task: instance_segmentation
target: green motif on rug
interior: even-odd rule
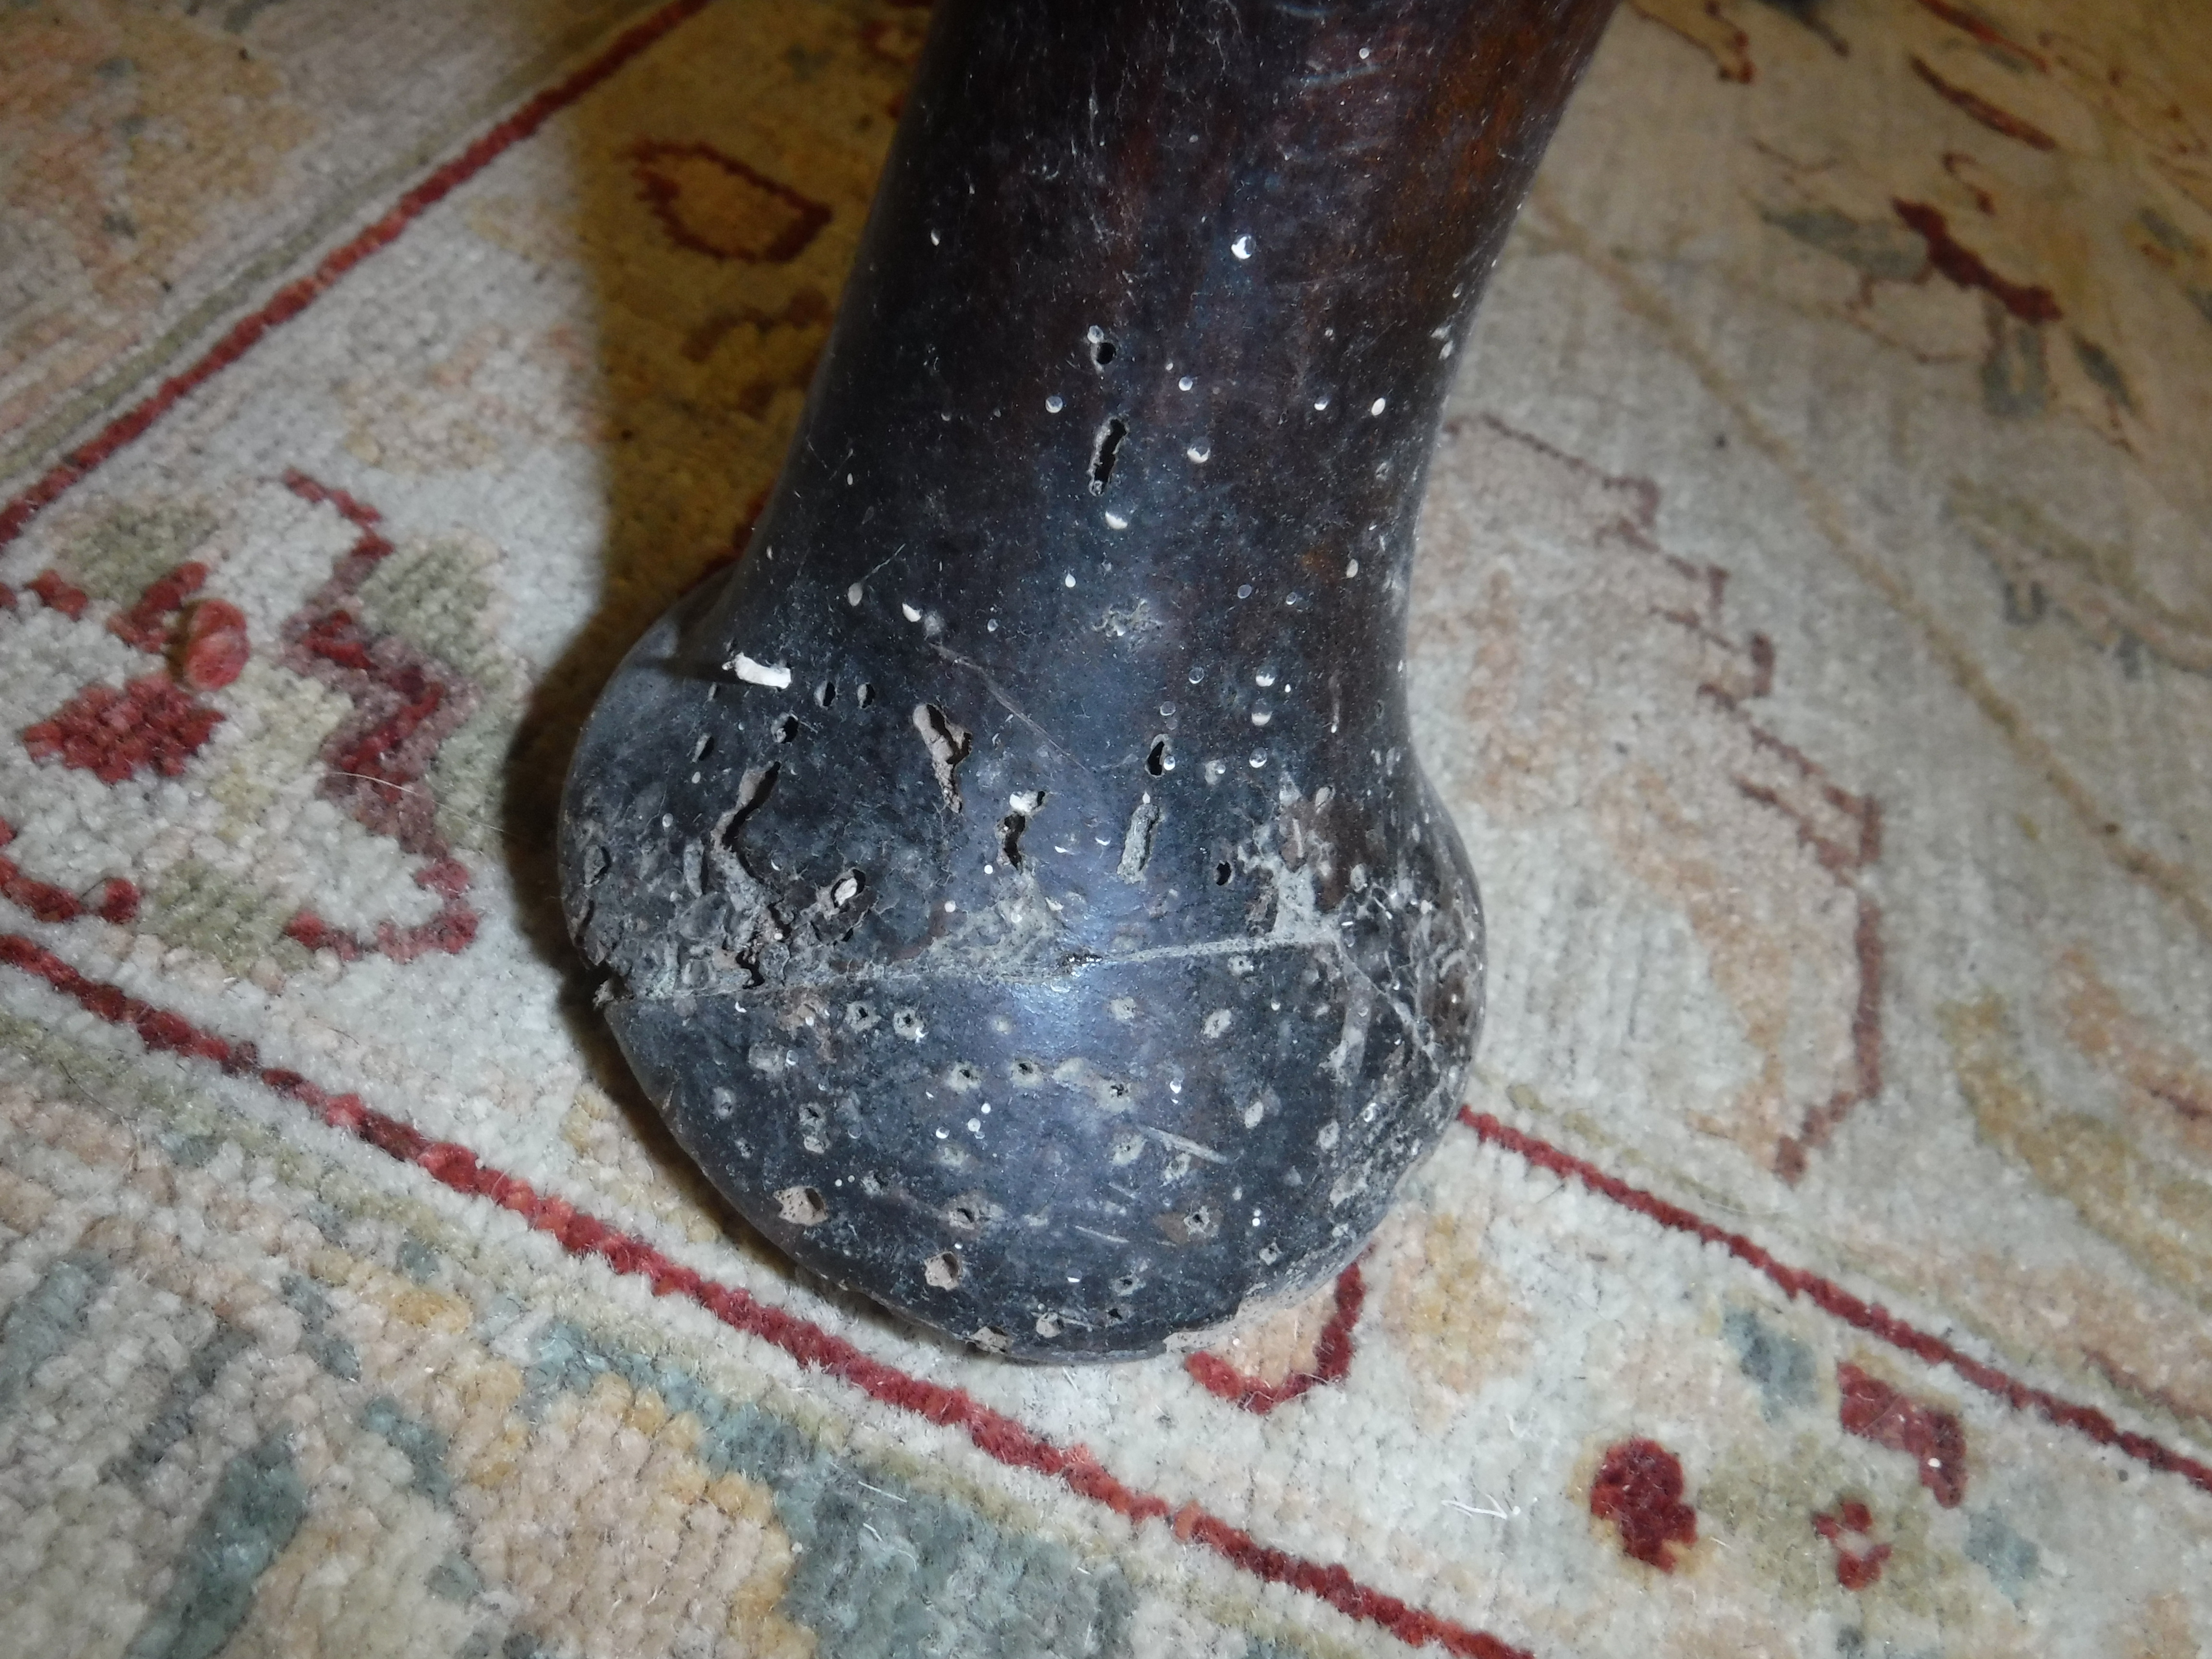
[[[221,1650],[251,1611],[256,1583],[295,1534],[308,1510],[308,1496],[283,1434],[272,1434],[229,1462],[187,1541],[168,1593],[130,1645],[125,1659],[209,1659]]]
[[[601,1373],[611,1372],[635,1389],[655,1391],[672,1410],[696,1413],[703,1426],[697,1455],[715,1474],[734,1473],[767,1486],[799,1556],[781,1611],[817,1634],[819,1659],[904,1659],[916,1654],[954,1653],[985,1659],[1050,1655],[1054,1659],[1112,1659],[1128,1651],[1127,1628],[1137,1594],[1115,1565],[1085,1565],[1061,1545],[1006,1531],[965,1506],[921,1490],[897,1476],[837,1458],[810,1442],[798,1429],[757,1405],[725,1401],[685,1370],[599,1344],[577,1326],[552,1324],[540,1338],[529,1377],[530,1398],[540,1406],[556,1392],[586,1393]]]

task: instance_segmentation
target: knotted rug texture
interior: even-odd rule
[[[891,0],[461,0],[398,8],[299,0],[34,0],[0,21],[0,1644],[21,1656],[2169,1656],[2212,1644],[2212,12],[2174,0],[1631,0],[1570,112],[1470,341],[1433,473],[1409,665],[1422,749],[1484,879],[1494,929],[1491,1021],[1464,1113],[1364,1255],[1320,1295],[1178,1358],[1082,1372],[1020,1369],[925,1341],[794,1276],[702,1190],[601,1038],[551,901],[548,826],[568,744],[617,655],[678,592],[735,554],[795,425],[927,21]]]

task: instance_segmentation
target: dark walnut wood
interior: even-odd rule
[[[745,1215],[797,1261],[930,1327],[1024,1358],[1137,1355],[1334,1272],[1358,1249],[1449,1115],[1480,1018],[1484,934],[1474,878],[1409,750],[1401,656],[1414,526],[1440,409],[1475,300],[1610,0],[1411,0],[1364,5],[948,0],[941,8],[798,440],[744,561],[651,629],[608,689],[577,750],[561,828],[566,912],[624,1051],[686,1150]]]

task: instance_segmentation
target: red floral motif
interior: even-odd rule
[[[103,882],[93,902],[94,912],[103,920],[116,925],[127,926],[137,920],[142,902],[142,894],[135,884],[123,878],[111,878]]]
[[[120,690],[104,684],[89,684],[54,715],[24,730],[24,745],[35,760],[59,759],[69,769],[89,770],[106,784],[120,784],[143,769],[177,777],[224,717],[174,684],[164,673],[136,679]]]
[[[88,597],[82,590],[66,581],[55,571],[49,568],[27,585],[27,591],[36,594],[48,607],[57,611],[73,621],[81,617],[88,602]]]
[[[73,920],[83,912],[82,902],[73,893],[24,874],[13,860],[0,857],[0,896],[30,914],[36,921],[50,923]],[[11,844],[16,833],[12,825],[0,819],[0,848]]]
[[[377,529],[381,515],[349,495],[294,473],[285,482],[296,495],[335,509],[362,532],[322,588],[285,625],[286,665],[348,696],[356,711],[325,747],[324,795],[348,806],[362,823],[428,860],[414,879],[442,900],[436,915],[415,927],[384,921],[364,940],[303,908],[286,925],[286,935],[309,949],[329,949],[349,962],[374,951],[405,963],[430,950],[456,954],[474,941],[480,918],[463,899],[471,875],[435,830],[436,799],[422,782],[445,739],[481,701],[471,681],[396,638],[367,629],[353,606],[354,590],[392,547]],[[158,654],[173,641],[174,670],[135,679],[122,689],[96,683],[21,735],[28,753],[118,784],[146,769],[175,777],[225,717],[197,697],[234,683],[252,654],[245,612],[226,599],[194,598],[208,581],[207,566],[190,561],[155,580],[132,605],[109,619],[108,630],[137,649]],[[89,907],[74,895],[26,878],[7,864],[0,889],[46,921],[73,920],[88,908],[113,922],[135,921],[141,897],[131,883],[112,879]],[[83,592],[49,569],[30,586],[46,603],[76,620],[89,603]]]
[[[479,915],[463,900],[471,876],[436,828],[437,799],[424,781],[444,741],[479,707],[480,695],[468,678],[393,635],[376,632],[362,619],[356,596],[360,586],[394,548],[380,531],[381,514],[354,496],[295,471],[283,482],[296,496],[332,508],[362,532],[320,588],[282,627],[285,665],[347,696],[355,710],[323,746],[323,797],[346,807],[362,824],[429,860],[413,879],[443,900],[437,915],[414,927],[381,921],[369,939],[358,938],[304,908],[286,927],[286,935],[309,950],[330,949],[345,962],[376,951],[404,963],[432,951],[456,955],[474,942]],[[220,632],[209,635],[210,650],[222,641]]]
[[[1615,1524],[1624,1553],[1669,1573],[1675,1565],[1671,1545],[1693,1546],[1698,1535],[1695,1508],[1683,1501],[1686,1480],[1680,1460],[1657,1442],[1638,1437],[1610,1446],[1591,1488],[1589,1504],[1593,1516]]]
[[[1719,738],[1717,753],[1731,792],[1771,817],[1846,897],[1854,914],[1847,948],[1856,982],[1846,1010],[1848,1048],[1806,1079],[1815,1089],[1785,1088],[1775,1103],[1798,1121],[1773,1143],[1772,1168],[1793,1185],[1849,1115],[1882,1089],[1884,951],[1879,902],[1863,885],[1863,875],[1881,855],[1881,812],[1878,799],[1845,788],[1810,756],[1762,722],[1759,705],[1772,695],[1778,651],[1768,635],[1741,629],[1727,611],[1728,570],[1671,553],[1658,535],[1662,491],[1651,479],[1612,474],[1490,416],[1445,422],[1445,441],[1465,444],[1477,465],[1518,468],[1535,464],[1549,473],[1545,487],[1588,516],[1573,533],[1589,537],[1590,550],[1641,568],[1637,582],[1656,581],[1648,613],[1695,641],[1695,694],[1702,736]]]
[[[787,264],[805,249],[830,221],[830,209],[706,143],[643,141],[630,151],[641,193],[670,238],[679,246],[717,259],[776,264]]]
[[[1836,1577],[1839,1585],[1856,1593],[1877,1583],[1893,1547],[1887,1542],[1875,1543],[1863,1550],[1856,1547],[1856,1540],[1870,1534],[1874,1522],[1870,1509],[1863,1501],[1850,1499],[1839,1505],[1834,1513],[1820,1512],[1811,1518],[1814,1530],[1834,1547],[1836,1553]]]
[[[2048,287],[2011,282],[1995,272],[1980,256],[1953,236],[1944,215],[1933,205],[1893,198],[1892,205],[1899,218],[1924,240],[1929,265],[1958,287],[1984,289],[2011,313],[2027,323],[2058,321],[2063,313]]]
[[[1352,1334],[1362,1312],[1365,1286],[1357,1261],[1345,1268],[1336,1282],[1334,1313],[1315,1341],[1311,1367],[1295,1370],[1278,1382],[1271,1383],[1245,1374],[1210,1350],[1188,1354],[1184,1363],[1187,1373],[1211,1393],[1255,1414],[1264,1414],[1317,1386],[1340,1381],[1348,1372],[1354,1352]]]
[[[245,615],[234,604],[213,599],[192,606],[187,616],[179,662],[179,673],[185,684],[200,691],[213,691],[234,683],[242,672],[250,653]]]
[[[446,902],[428,922],[405,928],[388,920],[378,923],[371,939],[365,942],[303,908],[285,927],[285,935],[309,950],[331,949],[343,961],[353,961],[373,950],[404,963],[432,950],[456,955],[473,942],[477,924],[477,914],[460,900],[470,879],[467,869],[456,860],[442,859],[422,868],[413,878],[417,885],[438,893]]]
[[[89,908],[105,921],[126,924],[136,918],[141,896],[134,884],[117,877],[104,881],[94,898],[88,902],[69,890],[25,874],[13,860],[0,856],[0,896],[44,923],[74,921]],[[13,843],[16,832],[13,825],[0,818],[0,849]]]
[[[171,619],[204,584],[209,573],[206,565],[194,560],[182,564],[150,584],[130,610],[118,613],[107,623],[108,630],[136,648],[150,653],[160,651],[168,634]]]
[[[180,565],[149,585],[132,607],[109,619],[108,631],[141,650],[159,653],[169,638],[172,618],[181,611],[186,613],[177,654],[178,674],[185,684],[198,691],[214,691],[237,680],[251,652],[244,613],[227,600],[210,599],[190,605],[191,597],[203,586],[209,574],[206,565],[194,560]]]
[[[179,649],[181,687],[170,675],[157,673],[131,682],[121,690],[102,684],[88,684],[63,708],[23,732],[23,741],[35,760],[59,759],[70,769],[91,770],[106,784],[119,784],[143,769],[176,777],[224,717],[200,702],[193,693],[217,690],[237,678],[249,653],[244,613],[228,602],[210,599],[191,607]],[[191,561],[153,581],[132,606],[109,619],[108,630],[142,652],[161,653],[170,631],[170,620],[207,580],[206,566]],[[88,602],[83,592],[48,569],[31,586],[47,604],[75,620],[81,619]]]
[[[1964,1498],[1968,1476],[1965,1432],[1957,1417],[1948,1410],[1915,1401],[1898,1389],[1853,1364],[1843,1362],[1837,1367],[1840,1425],[1846,1431],[1915,1457],[1920,1480],[1943,1508],[1957,1507]]]
[[[2051,151],[2058,148],[2055,138],[2032,123],[1943,76],[1916,53],[1908,59],[1915,74],[1940,96],[1983,126],[2040,150]]]

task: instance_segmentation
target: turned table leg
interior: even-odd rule
[[[1382,0],[1367,4],[945,0],[798,437],[744,561],[657,623],[610,684],[576,751],[561,826],[566,912],[625,1053],[687,1151],[747,1217],[796,1260],[917,1320],[997,1351],[1043,1359],[1135,1355],[1333,1272],[1358,1248],[1451,1113],[1482,1008],[1483,924],[1466,857],[1409,750],[1401,656],[1415,520],[1452,359],[1534,167],[1612,0]]]

